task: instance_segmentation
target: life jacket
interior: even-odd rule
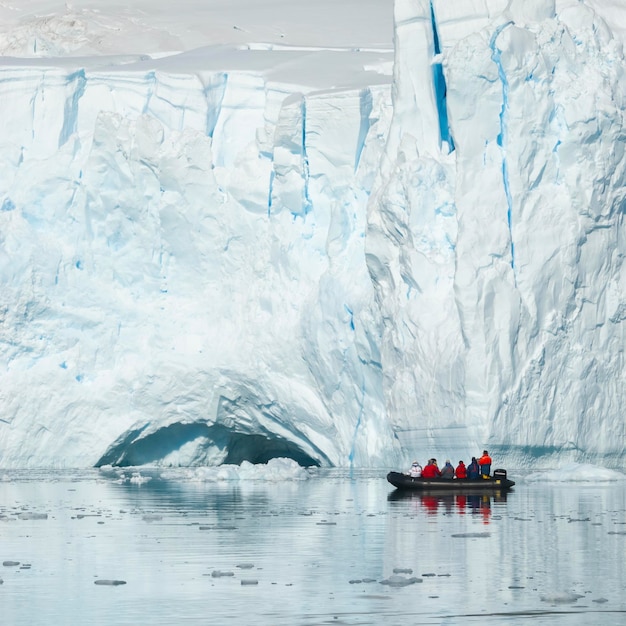
[[[455,471],[455,475],[457,479],[467,478],[467,472],[465,464],[461,462],[457,467]]]
[[[479,465],[491,465],[492,461],[491,457],[488,455],[484,455],[478,460]]]

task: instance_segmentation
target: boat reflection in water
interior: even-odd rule
[[[461,493],[453,494],[448,491],[439,491],[417,492],[395,490],[388,495],[388,502],[409,502],[421,512],[429,516],[433,516],[441,514],[477,515],[482,517],[485,524],[489,523],[492,513],[492,505],[505,505],[509,494],[506,490],[502,491],[491,490],[477,493]]]

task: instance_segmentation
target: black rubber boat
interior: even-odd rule
[[[420,491],[424,492],[437,491],[455,492],[502,491],[508,490],[514,486],[515,482],[507,478],[506,470],[500,469],[496,469],[489,478],[467,479],[417,478],[398,472],[389,472],[386,480],[399,490],[410,491]]]

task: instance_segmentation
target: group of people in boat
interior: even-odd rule
[[[450,460],[447,460],[443,468],[439,469],[436,458],[429,459],[427,464],[424,468],[416,461],[414,461],[408,473],[411,477],[456,479],[469,479],[490,478],[492,460],[487,450],[484,450],[482,456],[477,460],[475,456],[467,467],[461,459],[456,468],[452,466]]]

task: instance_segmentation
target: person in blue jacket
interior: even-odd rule
[[[480,475],[480,469],[477,461],[475,457],[472,457],[472,461],[467,467],[467,479],[478,479]]]

